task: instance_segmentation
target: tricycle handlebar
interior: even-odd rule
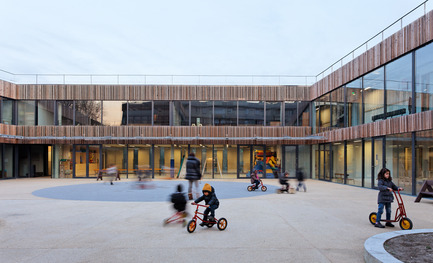
[[[203,207],[207,207],[207,206],[195,203],[196,204],[192,203],[191,204],[191,205],[202,206]]]

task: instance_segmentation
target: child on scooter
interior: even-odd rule
[[[391,216],[391,203],[393,202],[394,198],[393,194],[393,190],[397,191],[398,190],[404,190],[398,187],[392,182],[392,178],[390,174],[390,170],[386,168],[382,168],[378,175],[378,187],[379,191],[378,196],[378,209],[375,227],[381,228],[385,228],[385,226],[394,227],[393,223],[387,222],[384,227],[380,222],[383,212],[384,206],[386,211],[386,220],[390,220]]]
[[[289,172],[287,171],[285,171],[284,174],[281,174],[279,180],[279,181],[282,186],[281,191],[288,191],[289,187],[288,179],[289,175]]]
[[[206,183],[202,189],[203,195],[195,200],[191,205],[195,205],[200,202],[204,200],[205,202],[206,207],[207,207],[203,213],[204,214],[203,221],[200,225],[200,226],[204,226],[206,225],[205,221],[214,221],[215,214],[215,210],[219,207],[219,201],[216,196],[214,188],[210,185]],[[208,219],[208,215],[210,211],[210,216]]]
[[[254,189],[258,189],[258,187],[260,184],[260,180],[258,174],[258,170],[254,170],[251,174],[251,183],[254,184]]]
[[[186,198],[183,192],[182,193],[183,188],[181,184],[180,183],[177,187],[177,192],[176,192],[172,194],[171,195],[170,199],[173,204],[174,209],[178,212],[183,213],[183,216],[186,217],[187,215],[186,210],[185,212],[186,206],[186,202],[187,204]]]

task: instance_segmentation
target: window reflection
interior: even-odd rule
[[[387,102],[387,109],[386,118],[390,118],[398,116],[406,115],[411,113],[412,101],[412,54],[408,54],[385,66],[386,72],[386,90],[387,94],[386,98]]]
[[[432,43],[415,51],[415,59],[416,63],[415,67],[416,77],[416,112],[421,112],[431,110],[433,109],[433,47],[433,43]]]
[[[217,126],[236,126],[237,124],[237,102],[235,101],[214,101],[214,125]]]
[[[257,126],[261,125],[261,127],[264,123],[264,104],[263,102],[255,101],[239,101],[239,125],[242,126]]]
[[[211,101],[191,101],[191,125],[194,126],[205,126],[212,125],[213,123],[213,102]]]
[[[126,125],[127,107],[127,102],[125,101],[104,101],[103,104],[103,125],[108,126],[117,126]]]
[[[152,102],[150,101],[130,101],[128,104],[128,125],[152,125]]]
[[[364,110],[365,108],[364,117],[365,123],[370,123],[375,121],[384,119],[384,68],[382,67],[363,77],[363,82]]]

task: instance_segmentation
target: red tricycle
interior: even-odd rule
[[[165,226],[170,223],[182,223],[182,224],[185,228],[186,224],[186,220],[185,217],[188,215],[187,212],[183,211],[178,211],[170,217],[166,219],[163,221],[163,225]]]
[[[199,212],[198,211],[199,207],[206,207],[208,206],[197,204],[192,204],[197,206],[195,212],[194,217],[188,222],[187,227],[187,231],[190,233],[194,232],[195,228],[196,230],[197,223],[197,219],[201,220],[208,228],[210,228],[215,224],[217,224],[218,229],[221,230],[221,231],[226,229],[227,225],[227,220],[224,218],[219,218],[221,219],[214,218],[214,220],[212,221],[204,221],[201,217],[200,219],[199,215],[204,215],[203,213]]]
[[[260,183],[256,188],[255,184],[249,185],[247,188],[248,191],[255,191],[255,189],[260,188],[264,193],[267,189],[268,188],[264,185],[263,184],[262,180],[260,178],[260,181],[259,179]]]
[[[383,220],[383,219],[380,221],[392,223],[393,222],[398,222],[399,220],[399,224],[402,230],[409,230],[413,228],[413,224],[411,220],[407,217],[404,205],[402,198],[400,194],[400,190],[396,191],[393,190],[393,192],[397,201],[398,207],[395,214],[395,219],[393,220]],[[369,220],[372,225],[376,224],[377,216],[377,212],[371,212],[369,216]]]

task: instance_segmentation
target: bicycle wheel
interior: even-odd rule
[[[264,193],[267,189],[267,187],[266,186],[262,186],[261,189]]]
[[[220,231],[225,230],[227,226],[227,220],[224,218],[220,218],[218,221],[217,226]]]
[[[372,212],[371,214],[370,212],[369,219],[370,223],[374,225],[376,222],[377,218],[377,214],[376,212]]]
[[[250,193],[253,189],[252,186],[248,186],[247,189]]]
[[[196,228],[196,221],[192,220],[190,220],[187,226],[187,230],[189,233],[193,233]]]

